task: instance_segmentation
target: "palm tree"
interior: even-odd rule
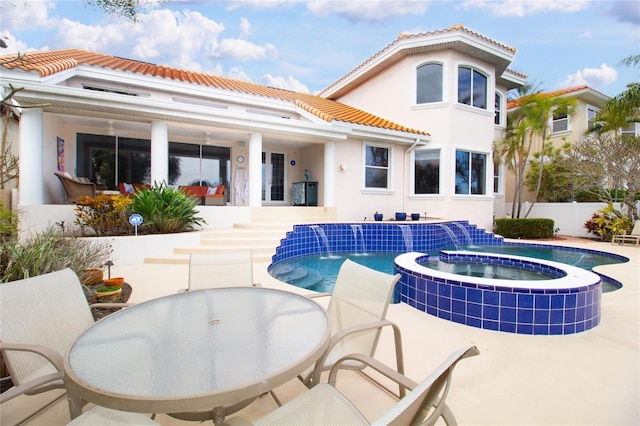
[[[596,118],[598,125],[594,132],[601,134],[611,131],[617,131],[622,128],[626,128],[631,123],[640,121],[638,114],[638,110],[640,107],[640,82],[633,82],[627,85],[627,90],[616,96],[608,100],[601,109]],[[633,66],[637,67],[640,63],[640,54],[629,56],[621,62],[627,66]]]
[[[540,153],[544,153],[549,131],[549,124],[553,116],[557,114],[565,114],[569,117],[574,116],[577,103],[575,98],[569,97],[555,96],[542,93],[538,93],[526,97],[521,102],[519,118],[528,128],[529,145],[532,146],[538,140],[540,148]],[[525,215],[525,219],[529,214],[538,197],[541,188],[544,162],[545,156],[541,154],[539,163],[539,171],[534,198]]]

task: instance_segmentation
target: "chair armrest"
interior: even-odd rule
[[[403,374],[404,368],[401,333],[399,327],[394,323],[386,319],[374,322],[346,328],[341,330],[331,337],[328,348],[322,356],[316,363],[314,370],[309,378],[310,383],[313,385],[319,383],[321,373],[326,359],[334,348],[341,340],[350,335],[359,333],[375,329],[381,329],[387,326],[391,326],[393,330],[394,334],[396,352],[397,372]],[[399,393],[402,398],[405,393],[403,387],[400,385]]]
[[[330,371],[328,383],[335,387],[337,375],[343,364],[348,361],[356,361],[365,365],[373,369],[393,381],[407,390],[411,390],[417,386],[417,383],[370,356],[362,354],[349,354],[339,359],[333,366]]]
[[[39,345],[21,344],[0,342],[0,351],[12,351],[33,352],[45,358],[55,367],[58,372],[63,372],[64,370],[62,356],[56,351],[50,348]]]
[[[6,402],[14,398],[35,390],[44,385],[58,381],[64,381],[64,372],[58,372],[42,376],[38,378],[18,386],[14,386],[0,394],[0,403]]]

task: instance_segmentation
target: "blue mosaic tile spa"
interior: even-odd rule
[[[429,256],[423,253],[461,245],[503,245],[503,239],[463,221],[439,223],[333,223],[295,226],[277,249],[269,269],[282,260],[292,257],[317,254],[324,255],[341,252],[405,252],[396,258],[395,269],[402,276],[396,287],[396,299],[428,314],[469,326],[498,331],[522,334],[553,335],[573,334],[593,328],[600,322],[602,289],[600,276],[585,270],[556,262],[510,255],[453,251],[441,251],[440,257],[447,260],[512,265],[549,275],[540,281],[494,279],[475,276],[466,276],[438,271],[422,266]]]

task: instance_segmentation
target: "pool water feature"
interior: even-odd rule
[[[561,277],[567,275],[562,271],[556,270],[551,272],[540,269],[528,268],[521,263],[513,262],[502,262],[497,259],[490,258],[467,260],[428,258],[427,261],[419,262],[419,265],[431,269],[450,274],[493,279],[512,280],[528,280],[532,281],[543,280],[547,280]]]
[[[354,232],[352,223],[334,223],[307,225],[295,225],[293,229],[281,243],[272,259],[268,272],[280,280],[315,291],[331,291],[340,266],[346,258],[387,273],[395,273],[394,257],[406,252],[408,232],[404,231],[395,222],[358,222],[358,231]],[[579,267],[589,270],[595,265],[626,262],[628,258],[599,251],[539,244],[504,243],[502,237],[498,237],[464,221],[439,223],[409,223],[411,243],[415,251],[437,257],[441,250],[452,249],[457,245],[462,249],[460,241],[471,241],[470,250],[491,252],[503,250],[513,252],[522,251],[528,257],[543,258],[551,255],[551,260],[574,264]],[[603,283],[597,285],[607,291],[607,287],[612,290],[621,287],[620,283],[603,276]],[[326,236],[327,247],[322,247],[318,242],[316,232],[320,228]],[[325,256],[328,251],[332,256]],[[311,226],[317,227],[312,231]]]

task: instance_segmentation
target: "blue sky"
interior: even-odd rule
[[[526,74],[543,89],[552,90],[586,84],[607,95],[613,96],[623,91],[628,83],[640,80],[640,69],[619,65],[622,59],[633,54],[640,54],[640,1],[539,0],[451,1],[404,0],[342,0],[290,1],[281,0],[179,1],[148,1],[149,7],[140,15],[141,21],[134,26],[122,18],[109,16],[82,0],[45,1],[41,0],[0,0],[0,34],[9,46],[1,54],[44,49],[81,48],[149,62],[216,74],[293,90],[315,93],[325,88],[390,43],[402,32],[421,32],[445,29],[459,23],[483,35],[517,49],[516,58],[510,68]]]

